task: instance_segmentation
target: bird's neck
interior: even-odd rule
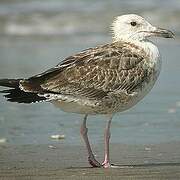
[[[152,61],[156,61],[160,60],[160,54],[158,49],[156,45],[150,41],[149,40],[145,40],[143,41],[135,42],[136,44],[137,45],[143,48],[148,55],[149,55],[150,59],[154,60]]]
[[[155,61],[160,59],[160,54],[158,49],[156,45],[149,40],[148,39],[142,40],[129,39],[125,41],[124,39],[124,42],[133,44],[143,49],[147,54],[150,58],[151,59]]]
[[[144,40],[146,41],[134,41],[130,43],[132,43],[139,47],[141,47],[146,53],[149,57],[149,66],[154,68],[156,73],[156,79],[159,75],[159,74],[161,67],[161,57],[158,49],[156,45],[150,41],[148,40]]]

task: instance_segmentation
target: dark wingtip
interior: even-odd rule
[[[4,97],[7,98],[7,101],[21,103],[25,103],[27,104],[34,103],[42,101],[44,101],[47,99],[44,97],[37,96],[39,95],[35,93],[31,93],[25,92],[23,91],[18,88],[19,89],[12,89],[4,90],[0,91],[1,93],[5,93]]]
[[[0,86],[8,87],[13,88],[18,88],[19,87],[19,83],[21,79],[0,79]]]

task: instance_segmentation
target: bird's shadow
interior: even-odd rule
[[[134,165],[130,164],[120,165],[116,164],[112,164],[112,168],[123,169],[128,168],[126,169],[137,168],[148,168],[168,166],[180,166],[180,162],[169,162],[165,163],[157,163],[141,164],[132,164]],[[93,168],[94,170],[94,167],[84,166],[82,167],[69,167],[65,169],[91,169]],[[97,168],[99,168],[98,166]]]

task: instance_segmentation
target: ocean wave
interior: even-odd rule
[[[55,35],[68,34],[72,34],[78,31],[77,30],[74,25],[67,25],[63,27],[59,28],[56,24],[56,26],[51,24],[52,23],[47,23],[42,21],[41,23],[37,24],[28,24],[18,23],[12,22],[7,24],[5,28],[5,34],[10,35],[25,35],[23,36],[32,35]]]
[[[97,23],[96,19],[94,22],[94,17],[90,18],[86,18],[85,16],[81,16],[72,14],[65,14],[59,13],[54,15],[40,14],[35,14],[23,16],[21,15],[10,17],[4,25],[3,28],[0,28],[1,34],[12,35],[25,35],[23,36],[30,35],[55,35],[72,34],[79,33],[98,32],[102,32],[104,28],[103,23]]]
[[[0,0],[1,7],[0,5],[0,35],[19,35],[23,36],[44,35],[58,35],[84,33],[102,33],[107,31],[109,23],[112,21],[113,17],[120,14],[129,13],[137,13],[146,17],[154,24],[159,26],[171,28],[175,31],[180,34],[180,10],[179,12],[180,4],[177,0],[172,0],[170,3],[164,2],[163,5],[161,0],[157,1],[153,0],[148,3],[140,0],[131,1],[129,0],[125,2],[123,1],[112,0],[112,2],[106,1],[86,1],[78,0],[75,2],[63,1],[57,1],[53,0],[51,4],[49,0],[43,1],[28,1],[30,2],[16,0],[15,3],[8,3],[2,4]]]

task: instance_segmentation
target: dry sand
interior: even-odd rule
[[[90,168],[86,159],[86,152],[82,146],[66,146],[61,144],[43,145],[20,145],[22,146],[4,145],[0,145],[0,180],[35,180],[70,179],[76,180],[77,179],[91,180],[96,179],[133,179],[170,179],[177,180],[175,179],[180,179],[180,142],[173,142],[169,143],[165,143],[153,145],[127,145],[111,144],[111,158],[113,163],[120,166],[116,169]],[[102,152],[103,145],[99,145],[94,149],[98,159],[102,160]]]

